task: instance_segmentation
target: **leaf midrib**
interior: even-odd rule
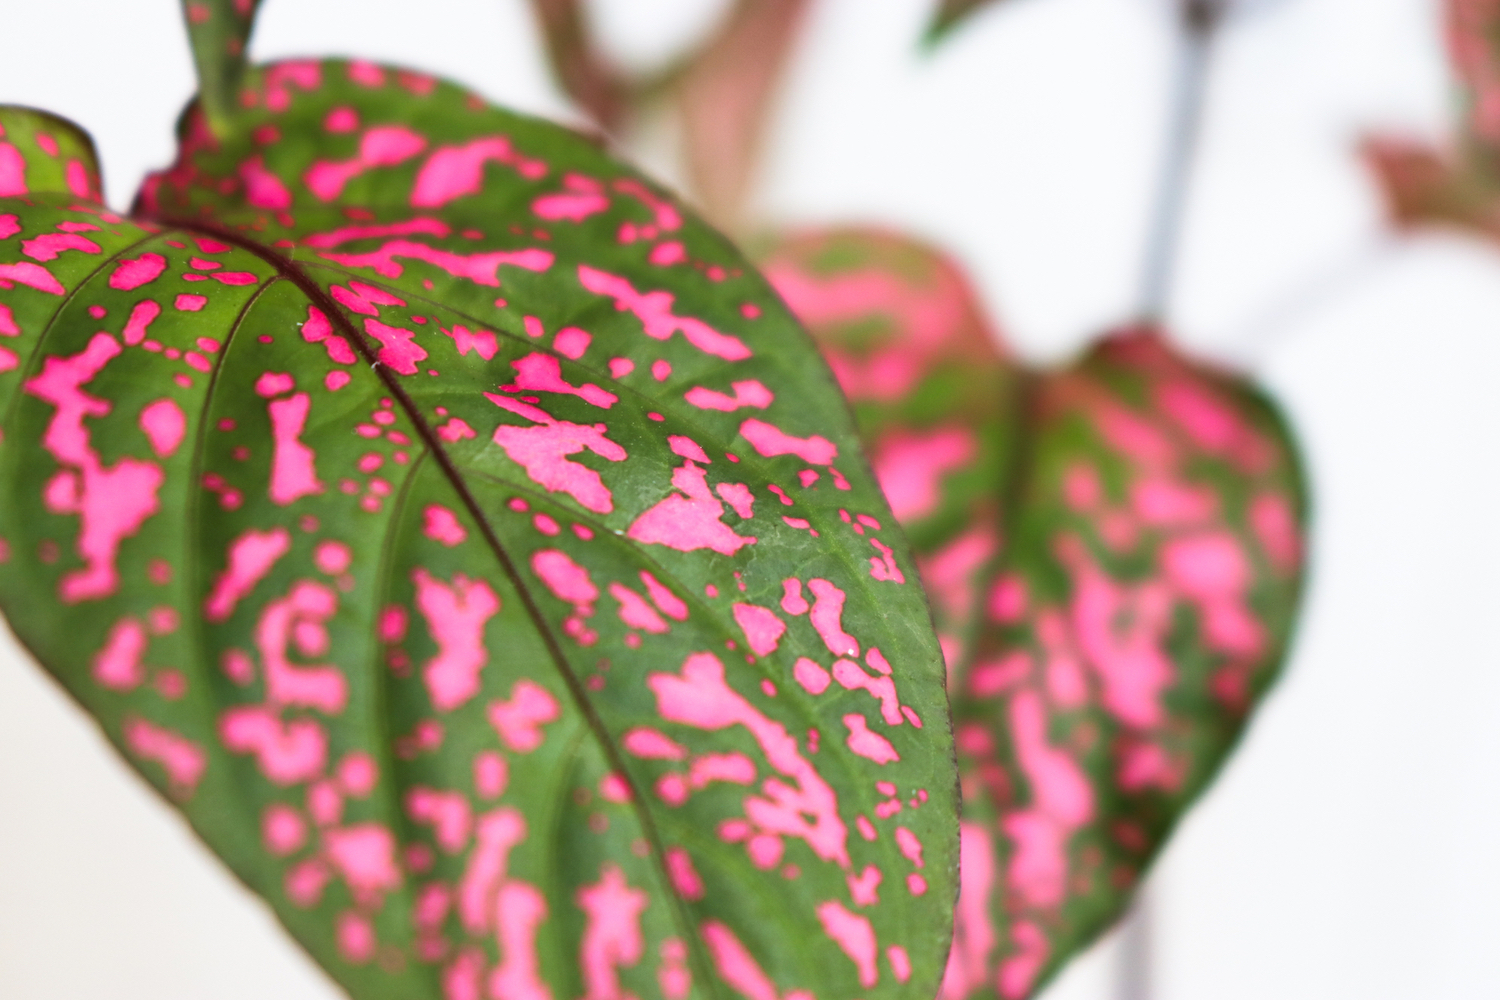
[[[280,276],[291,282],[330,319],[380,379],[403,410],[478,527],[522,603],[577,708],[613,766],[630,788],[630,799],[652,851],[658,875],[674,904],[676,919],[690,945],[696,981],[711,985],[712,996],[722,996],[717,978],[711,974],[704,943],[665,867],[665,844],[644,799],[629,772],[619,748],[586,695],[582,681],[572,669],[555,631],[543,614],[530,587],[426,419],[397,378],[373,352],[364,333],[357,330],[334,299],[309,277],[296,261],[237,232],[204,221],[160,218],[153,220],[169,227],[200,232],[245,250],[275,268]]]

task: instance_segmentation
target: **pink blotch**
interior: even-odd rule
[[[655,246],[648,256],[649,263],[660,266],[669,266],[683,262],[688,259],[683,243],[676,241],[662,242]]]
[[[744,945],[725,924],[715,920],[704,920],[700,926],[700,932],[714,962],[715,968],[721,978],[748,1000],[783,1000],[781,994]],[[812,1000],[812,995],[797,991],[787,995],[785,1000]]]
[[[645,599],[621,583],[613,582],[609,586],[609,593],[619,602],[618,615],[622,622],[629,627],[639,629],[652,634],[662,634],[669,631],[669,627]]]
[[[378,823],[367,822],[324,831],[323,838],[325,852],[334,869],[342,876],[356,902],[364,904],[378,904],[384,894],[401,886],[402,878],[396,859],[396,839],[388,828]]]
[[[852,660],[840,658],[833,663],[832,677],[846,690],[864,690],[881,703],[883,721],[889,725],[900,725],[904,719],[893,679],[889,676],[871,677]],[[878,656],[878,650],[870,651]]]
[[[565,552],[555,549],[536,551],[531,560],[532,568],[548,588],[558,599],[578,605],[589,605],[598,599],[599,592],[586,569],[578,564]]]
[[[592,339],[590,334],[576,327],[567,327],[558,331],[554,338],[553,349],[564,356],[574,360],[581,358],[588,348]]]
[[[309,190],[322,201],[330,201],[340,197],[347,183],[372,168],[397,165],[421,152],[427,144],[423,137],[401,126],[378,126],[368,129],[362,137],[358,153],[354,158],[343,162],[323,160],[315,161],[305,174],[303,180]]]
[[[81,387],[97,375],[123,348],[107,333],[95,333],[84,352],[67,357],[47,356],[41,373],[23,384],[24,391],[57,408],[42,438],[43,446],[63,468],[76,470],[81,479],[65,506],[55,512],[80,515],[81,527],[74,547],[87,565],[63,575],[58,592],[66,604],[113,595],[119,582],[115,559],[121,542],[134,534],[159,508],[157,492],[164,479],[160,466],[127,457],[106,468],[92,446],[84,418],[107,416],[113,404],[84,393]]]
[[[489,981],[490,995],[508,1000],[552,1000],[551,991],[540,977],[536,944],[537,927],[546,916],[547,904],[541,893],[531,885],[517,881],[508,881],[498,890],[495,909],[498,915],[500,951],[504,958],[491,974]]]
[[[1001,964],[998,978],[999,994],[1006,1000],[1019,1000],[1031,994],[1037,975],[1045,964],[1050,949],[1045,932],[1035,923],[1029,920],[1020,920],[1013,926],[1012,933],[1015,949]]]
[[[687,604],[660,583],[648,572],[643,570],[638,575],[645,585],[652,601],[663,613],[677,621],[685,621],[688,614]]]
[[[518,154],[506,136],[492,136],[476,139],[462,146],[447,146],[435,149],[420,169],[410,196],[410,204],[418,208],[440,207],[457,198],[480,193],[483,182],[483,167],[488,162],[497,162],[515,169],[522,177],[534,180],[546,174],[545,164]]]
[[[488,708],[488,718],[508,748],[519,753],[529,753],[542,745],[544,737],[541,727],[559,718],[560,710],[557,700],[545,688],[524,678],[514,684],[509,701],[493,701]]]
[[[845,877],[851,898],[856,906],[864,907],[879,904],[878,888],[883,880],[882,872],[874,865],[867,865],[859,876],[849,875]]]
[[[869,989],[878,983],[877,946],[874,931],[869,919],[852,913],[837,901],[829,901],[818,905],[816,912],[825,932],[856,965],[862,987]]]
[[[848,867],[846,828],[840,816],[835,793],[813,766],[800,755],[797,740],[780,724],[767,717],[725,683],[723,664],[710,652],[691,654],[684,662],[680,674],[652,673],[646,681],[657,698],[658,713],[666,720],[710,731],[741,725],[756,739],[770,766],[795,782],[796,788],[782,788],[775,801],[752,795],[745,798],[746,817],[764,829],[803,838],[818,857]]]
[[[495,751],[482,751],[475,756],[473,768],[476,792],[483,798],[497,798],[503,793],[508,783],[508,765],[504,757]]]
[[[325,574],[337,576],[348,569],[352,560],[351,549],[344,543],[332,540],[324,540],[315,548],[314,561],[319,570]]]
[[[601,865],[599,883],[580,887],[574,899],[585,916],[585,927],[579,947],[579,960],[586,992],[583,1000],[624,1000],[619,978],[619,967],[635,966],[645,954],[639,916],[651,900],[647,892],[629,886],[620,867],[610,861]]]
[[[596,513],[609,513],[613,511],[612,495],[597,472],[578,463],[568,461],[565,457],[586,449],[611,462],[623,461],[627,456],[625,449],[606,438],[606,424],[582,425],[556,420],[541,410],[508,398],[486,393],[486,397],[502,408],[537,422],[537,426],[525,427],[503,424],[496,429],[492,440],[504,449],[509,457],[523,467],[531,479],[551,492],[564,492],[573,497],[583,507]]]
[[[899,849],[903,855],[915,868],[920,869],[924,868],[923,853],[923,847],[917,835],[907,827],[897,827],[894,834]]]
[[[0,289],[9,288],[11,283],[18,283],[47,293],[62,296],[66,290],[47,269],[38,264],[23,261],[13,264],[0,264]]]
[[[722,521],[724,507],[711,493],[706,482],[706,472],[689,461],[673,472],[672,485],[682,492],[671,494],[641,514],[628,530],[627,537],[644,544],[660,544],[679,551],[711,550],[724,555],[732,555],[745,545],[754,544],[755,537],[738,535]]]
[[[449,443],[456,443],[461,440],[475,438],[476,434],[470,426],[463,420],[457,417],[452,417],[441,427],[437,431],[438,436],[443,440]]]
[[[663,381],[671,376],[672,368],[671,363],[663,359],[659,359],[651,365],[651,373],[653,378],[657,381]]]
[[[846,593],[826,579],[811,579],[807,585],[815,598],[810,617],[811,622],[829,650],[836,656],[858,657],[860,650],[858,642],[842,629],[842,614],[846,599]]]
[[[451,791],[439,791],[419,786],[408,790],[405,800],[406,811],[412,821],[432,827],[434,839],[440,849],[449,854],[454,854],[463,850],[469,840],[473,819],[469,801],[463,793]]]
[[[1163,546],[1160,556],[1163,571],[1170,583],[1198,606],[1204,637],[1211,649],[1230,654],[1251,657],[1259,655],[1265,647],[1265,634],[1261,624],[1246,603],[1246,593],[1251,583],[1251,568],[1238,540],[1229,532],[1214,532],[1173,539]]]
[[[331,110],[324,118],[324,129],[332,133],[345,133],[355,131],[358,127],[358,116],[353,108],[346,106],[341,106]]]
[[[800,580],[796,578],[788,578],[783,581],[783,595],[780,604],[784,612],[791,615],[798,616],[804,614],[809,610],[809,606],[802,594],[802,585]]]
[[[0,215],[0,240],[7,239],[17,233],[21,232],[22,228],[16,214],[10,214]]]
[[[307,832],[306,823],[295,809],[284,804],[276,803],[269,806],[263,811],[261,823],[262,842],[269,853],[277,857],[285,857],[298,851],[305,844]]]
[[[227,620],[240,600],[246,596],[267,575],[274,564],[291,549],[290,533],[284,528],[276,527],[264,533],[250,528],[231,543],[228,550],[228,564],[216,579],[212,590],[204,605],[205,616],[210,622],[219,623]]]
[[[428,354],[424,348],[414,342],[415,333],[409,329],[390,326],[372,318],[365,318],[364,323],[365,331],[382,345],[376,357],[399,374],[412,375],[418,372],[417,363],[427,358]]]
[[[353,240],[409,235],[428,235],[444,238],[451,234],[451,228],[445,223],[432,217],[418,217],[395,223],[349,226],[304,237],[302,241],[305,245],[322,249],[331,248]]]
[[[137,257],[122,259],[115,267],[107,283],[112,289],[125,291],[132,290],[157,279],[166,268],[167,264],[165,257],[159,254],[147,252]]]
[[[609,199],[598,191],[577,188],[564,192],[556,192],[540,196],[532,202],[532,209],[535,214],[548,221],[567,221],[578,223],[597,213],[607,210],[610,204]],[[574,179],[579,175],[570,175],[565,181]]]
[[[453,512],[444,506],[431,504],[425,508],[423,532],[429,538],[449,547],[457,546],[467,539],[467,531]]]
[[[830,685],[831,679],[828,671],[811,659],[804,657],[799,657],[794,667],[794,677],[803,688],[813,695],[819,695]]]
[[[97,243],[74,233],[47,233],[33,239],[22,241],[22,254],[39,261],[51,261],[66,251],[76,251],[91,254],[98,254],[102,252]]]
[[[851,752],[882,765],[902,759],[887,739],[879,734],[869,730],[864,716],[856,713],[844,715],[843,720],[850,733],[845,741]]]
[[[659,731],[643,727],[637,727],[626,732],[621,743],[627,751],[639,758],[678,761],[686,759],[688,754],[685,748]]]
[[[139,425],[150,441],[153,449],[159,458],[167,458],[174,454],[184,438],[186,427],[186,419],[179,405],[171,399],[164,398],[147,405],[140,413]]]
[[[354,751],[345,755],[340,761],[336,769],[338,781],[343,791],[353,797],[363,799],[373,791],[378,781],[378,768],[373,757],[369,754],[361,751]]]
[[[484,634],[486,622],[501,609],[500,600],[485,580],[471,580],[457,573],[449,586],[419,567],[411,575],[417,591],[416,605],[426,621],[437,651],[423,666],[423,677],[433,706],[439,711],[451,711],[462,706],[478,693],[481,687],[480,675],[489,658]]]
[[[404,266],[396,262],[397,257],[423,261],[441,269],[456,278],[465,278],[477,284],[492,287],[499,287],[498,267],[503,264],[537,272],[549,269],[555,258],[551,252],[536,248],[528,248],[516,251],[495,251],[465,255],[437,249],[428,245],[404,240],[392,240],[374,251],[362,254],[324,253],[323,258],[348,267],[368,267],[385,278],[399,278],[404,272]],[[431,288],[430,279],[424,279],[424,287]]]
[[[149,642],[145,629],[137,619],[127,616],[117,621],[111,629],[102,648],[94,657],[92,674],[97,683],[108,689],[122,692],[132,690],[144,681],[146,673],[141,661]]]
[[[898,982],[904,984],[909,981],[911,973],[911,963],[906,949],[900,945],[891,945],[885,950],[893,975]]]
[[[493,358],[499,347],[494,332],[482,330],[472,332],[462,325],[455,324],[451,331],[438,327],[442,332],[453,339],[460,356],[465,356],[473,349],[482,359],[487,361]]]
[[[294,665],[287,656],[288,647],[293,641],[305,655],[320,655],[326,650],[327,642],[325,623],[337,611],[338,597],[333,590],[319,583],[303,580],[293,583],[288,595],[265,604],[256,626],[255,639],[265,671],[266,688],[269,702],[274,705],[294,705],[316,708],[329,715],[341,714],[347,702],[347,681],[342,671],[335,665]]]
[[[618,380],[623,378],[628,375],[634,370],[635,364],[631,359],[621,357],[611,358],[608,364],[612,379]]]
[[[684,898],[691,901],[697,901],[703,898],[705,889],[701,878],[695,868],[690,855],[681,847],[669,847],[664,853],[664,862],[675,890]]]
[[[977,454],[977,442],[972,431],[961,427],[948,427],[926,432],[896,432],[888,435],[880,442],[872,461],[876,476],[897,520],[906,523],[934,513],[941,503],[940,482],[947,473],[968,463]]]
[[[191,796],[208,767],[208,755],[201,746],[174,731],[139,718],[132,718],[124,720],[122,731],[126,747],[139,758],[161,764],[175,793],[182,797]]]
[[[1249,512],[1250,523],[1257,539],[1274,567],[1285,574],[1295,570],[1301,561],[1302,546],[1291,504],[1282,494],[1263,491],[1252,500]]]
[[[758,656],[766,656],[775,651],[783,634],[786,630],[786,624],[769,609],[751,604],[737,604],[732,609],[735,620],[742,630],[752,651]]]
[[[514,383],[503,387],[507,391],[539,391],[574,395],[595,406],[605,409],[611,408],[618,399],[616,395],[606,391],[591,383],[576,387],[561,378],[560,363],[553,355],[535,352],[511,363],[517,373]]]
[[[746,380],[732,383],[733,397],[702,386],[695,386],[683,396],[688,403],[700,409],[724,412],[731,412],[742,407],[764,409],[774,401],[774,396],[763,384],[756,380]]]
[[[143,300],[133,307],[122,333],[122,338],[126,345],[133,346],[143,343],[150,324],[161,314],[161,306],[153,300]]]
[[[274,504],[285,506],[303,497],[320,494],[324,491],[324,487],[317,477],[314,465],[314,452],[300,441],[310,410],[310,396],[305,392],[283,399],[277,399],[268,403],[268,413],[272,424],[273,452],[271,473],[268,494]]]
[[[701,447],[689,437],[678,435],[669,435],[668,441],[671,451],[678,456],[700,462],[704,464],[711,464],[711,461]]]
[[[321,827],[328,827],[339,822],[343,814],[344,802],[343,796],[333,782],[323,779],[313,783],[307,791],[306,804],[308,812],[316,824]]]
[[[615,299],[617,309],[631,312],[640,320],[647,336],[657,340],[666,340],[680,331],[690,344],[704,352],[731,361],[742,360],[751,356],[751,351],[737,338],[721,333],[699,319],[674,315],[671,311],[675,298],[673,294],[664,290],[645,293],[638,292],[626,279],[580,264],[577,271],[580,282],[590,292]]]
[[[1031,789],[1032,806],[1003,815],[1000,826],[1012,840],[1014,850],[1009,860],[1007,882],[1027,905],[1050,909],[1060,904],[1066,893],[1068,870],[1067,844],[1073,833],[1092,818],[1094,811],[1093,793],[1085,774],[1067,752],[1047,744],[1048,717],[1039,693],[1026,689],[1012,697],[1009,714],[1012,732],[1021,768]]]
[[[195,312],[201,311],[207,303],[207,298],[201,295],[184,293],[177,296],[174,303],[176,309],[180,311]]]
[[[753,517],[754,503],[754,498],[747,485],[740,483],[720,483],[714,488],[717,495],[732,508],[739,517],[747,520]]]
[[[600,797],[605,801],[616,804],[622,804],[631,801],[631,793],[630,786],[618,772],[610,772],[601,779],[598,786]]]
[[[827,439],[815,435],[805,439],[788,435],[775,426],[756,419],[750,419],[741,424],[740,433],[762,456],[771,457],[792,454],[811,464],[827,465],[838,455],[837,447]]]

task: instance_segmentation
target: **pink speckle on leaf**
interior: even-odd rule
[[[308,418],[311,400],[309,394],[302,392],[288,398],[272,400],[268,405],[268,413],[272,424],[273,447],[272,467],[268,493],[273,503],[284,506],[304,497],[323,493],[324,487],[317,477],[314,465],[314,452],[299,440]]]
[[[742,360],[751,356],[750,350],[737,338],[721,333],[699,319],[674,315],[671,310],[676,297],[667,291],[639,293],[626,279],[580,264],[577,269],[580,282],[588,291],[615,299],[617,308],[633,313],[641,322],[646,335],[658,340],[666,340],[679,331],[695,347],[709,354],[732,361]]]
[[[774,396],[759,380],[745,380],[732,383],[733,396],[700,386],[695,386],[686,393],[684,397],[688,403],[700,409],[724,412],[731,412],[742,407],[765,409],[774,401]]]
[[[689,461],[673,472],[672,485],[682,493],[673,493],[641,514],[627,532],[629,538],[645,544],[661,544],[679,551],[692,551],[704,548],[731,556],[742,547],[755,542],[753,536],[740,536],[721,520],[724,513],[723,505],[710,491],[706,481],[706,471]]]
[[[770,609],[750,604],[736,603],[732,609],[734,618],[746,636],[750,648],[758,656],[765,656],[775,651],[783,634],[786,630],[786,624]]]
[[[459,708],[477,694],[481,687],[480,675],[489,658],[485,637],[485,625],[501,608],[500,600],[485,580],[471,580],[461,574],[455,575],[450,586],[420,568],[413,572],[412,579],[417,589],[416,605],[426,621],[437,651],[423,666],[423,677],[433,706],[442,713]]]
[[[409,200],[414,207],[440,207],[457,198],[478,194],[482,188],[484,165],[489,162],[497,162],[515,169],[524,179],[536,179],[546,174],[546,166],[539,161],[522,156],[515,151],[508,137],[493,136],[476,139],[462,146],[446,146],[435,150],[420,169]]]
[[[514,384],[503,387],[508,391],[539,391],[574,395],[593,405],[608,410],[618,401],[618,396],[590,383],[575,387],[561,377],[560,363],[557,358],[549,354],[535,352],[511,363],[517,374]]]
[[[186,431],[186,419],[179,405],[171,398],[163,398],[147,405],[140,413],[139,425],[151,443],[153,449],[160,458],[169,458],[180,446]]]
[[[556,420],[538,408],[487,392],[486,397],[502,408],[537,422],[537,426],[525,427],[503,424],[494,431],[493,440],[504,449],[509,457],[523,467],[530,478],[551,492],[565,492],[586,509],[599,513],[613,512],[612,495],[597,472],[564,457],[586,449],[613,463],[627,458],[626,450],[607,438],[605,424],[582,425]]]
[[[127,718],[123,725],[123,736],[127,748],[138,757],[161,764],[175,791],[184,796],[192,795],[208,766],[208,755],[201,746],[172,730],[139,718]]]
[[[680,674],[651,673],[646,680],[657,699],[658,712],[666,720],[706,730],[718,730],[739,724],[750,732],[773,769],[795,782],[796,788],[783,788],[774,800],[751,795],[745,801],[747,818],[780,834],[800,836],[818,857],[848,867],[847,830],[839,814],[835,792],[799,751],[797,744],[782,725],[768,718],[725,683],[723,663],[711,653],[693,653],[684,662]]]
[[[236,606],[269,572],[274,563],[288,552],[291,544],[289,531],[282,527],[277,527],[265,532],[249,529],[231,543],[228,552],[228,564],[216,579],[213,588],[204,605],[205,616],[210,622],[219,623],[227,620]]]
[[[449,547],[457,546],[467,538],[467,531],[453,512],[444,506],[430,503],[424,510],[424,521],[423,532],[429,538]]]
[[[825,932],[857,967],[861,985],[868,990],[878,984],[877,947],[875,933],[869,919],[852,913],[837,901],[829,901],[818,905],[816,912]]]
[[[805,439],[795,437],[787,434],[775,426],[756,419],[748,419],[741,424],[740,433],[762,456],[771,457],[792,454],[811,464],[827,465],[839,454],[836,445],[824,438],[815,435]]]
[[[850,732],[845,743],[853,753],[871,760],[881,765],[900,760],[900,756],[886,738],[870,730],[864,716],[856,713],[844,715],[843,720]]]
[[[488,708],[488,717],[506,746],[514,752],[529,753],[542,745],[544,738],[542,726],[559,718],[560,710],[557,700],[544,688],[532,681],[524,679],[514,684],[509,701],[493,701]]]
[[[101,686],[114,691],[129,691],[140,685],[146,679],[142,659],[149,642],[145,629],[137,619],[127,616],[117,621],[111,628],[104,645],[94,657],[92,675]]]
[[[153,281],[161,275],[166,268],[166,260],[162,255],[148,252],[134,258],[121,259],[111,274],[108,283],[111,288],[124,291],[132,290]]]

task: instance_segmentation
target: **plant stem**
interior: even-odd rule
[[[1191,171],[1199,137],[1213,39],[1227,9],[1229,0],[1179,0],[1181,33],[1167,136],[1142,267],[1138,318],[1145,323],[1161,322],[1171,295],[1182,228],[1182,218]]]
[[[1152,993],[1152,899],[1146,887],[1143,883],[1137,892],[1135,900],[1122,925],[1117,968],[1117,1000],[1150,1000]]]

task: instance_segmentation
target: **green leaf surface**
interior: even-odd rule
[[[1056,370],[1026,372],[984,335],[981,312],[956,267],[935,251],[888,234],[846,230],[790,238],[766,257],[764,270],[819,340],[854,405],[878,475],[898,515],[908,524],[948,658],[963,791],[962,892],[942,998],[1028,997],[1120,915],[1138,879],[1184,812],[1217,773],[1284,659],[1301,590],[1305,497],[1295,446],[1272,404],[1244,381],[1183,357],[1152,329],[1109,335],[1079,361]],[[969,441],[1001,441],[998,449],[959,446]]]
[[[69,182],[30,111],[0,111],[20,171],[0,209],[0,605],[15,633],[301,943],[356,998],[526,999],[931,997],[941,978],[957,881],[957,788],[940,655],[908,548],[864,462],[844,403],[812,344],[754,268],[665,193],[564,128],[504,112],[445,82],[367,63],[287,62],[249,71],[232,133],[214,138],[196,108],[183,119],[180,160],[144,185],[134,218],[119,218]]]

